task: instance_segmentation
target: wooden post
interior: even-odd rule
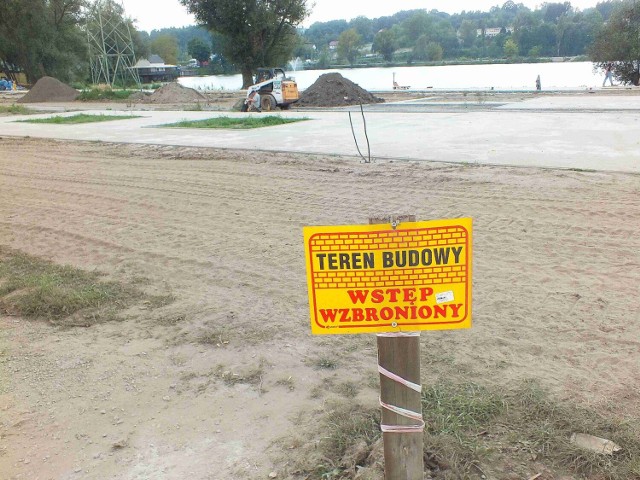
[[[385,480],[423,480],[424,476],[423,455],[423,432],[419,431],[414,433],[399,433],[391,432],[383,433],[385,468]],[[413,383],[420,384],[420,337],[389,337],[377,336],[379,363],[385,369]],[[380,378],[382,402],[416,412],[421,412],[421,394],[381,374]],[[417,425],[417,421],[405,417],[383,408],[382,413],[382,425]]]
[[[424,480],[423,449],[423,434],[420,429],[413,432],[383,432],[385,468],[385,480]],[[377,340],[379,365],[387,371],[414,384],[420,385],[420,336],[392,337],[378,335]],[[422,412],[421,393],[380,373],[381,403],[414,412]],[[382,426],[414,426],[420,424],[419,420],[409,418],[382,407]],[[395,226],[402,222],[415,221],[415,216],[403,216],[369,218],[369,224],[388,223]]]

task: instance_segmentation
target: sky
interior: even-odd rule
[[[458,13],[464,10],[475,10],[488,11],[493,5],[502,5],[505,0],[433,0],[429,1],[419,0],[316,0],[310,16],[302,25],[308,26],[317,21],[322,22],[331,20],[344,19],[348,20],[361,15],[370,18],[374,18],[391,15],[401,10],[422,9],[443,11],[449,13]],[[195,20],[177,0],[119,0],[123,4],[126,14],[136,20],[136,29],[146,31],[170,27],[181,27],[195,24]],[[582,9],[594,7],[599,0],[571,0],[572,5],[576,8]],[[514,0],[518,3],[523,3],[532,10],[545,1]],[[554,0],[559,2],[564,0]]]

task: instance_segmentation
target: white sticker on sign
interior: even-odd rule
[[[454,295],[453,291],[446,291],[448,292],[443,292],[436,295],[436,302],[439,304],[452,301],[454,300]]]

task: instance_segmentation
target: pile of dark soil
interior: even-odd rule
[[[55,102],[67,102],[74,101],[80,94],[80,92],[52,77],[45,76],[38,80],[31,90],[16,102],[21,103],[32,103]]]
[[[339,73],[328,73],[320,76],[310,87],[305,90],[296,104],[298,106],[321,107],[328,107],[345,106],[362,104],[379,103],[384,102],[384,100],[373,95]]]
[[[204,95],[193,89],[185,87],[177,83],[169,83],[159,88],[151,95],[144,100],[147,103],[160,103],[169,104],[192,103],[206,103],[207,99]]]

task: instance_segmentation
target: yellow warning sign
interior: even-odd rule
[[[347,334],[471,328],[472,222],[470,218],[458,219],[403,223],[394,229],[390,224],[314,227],[304,227],[304,236],[312,334]]]

